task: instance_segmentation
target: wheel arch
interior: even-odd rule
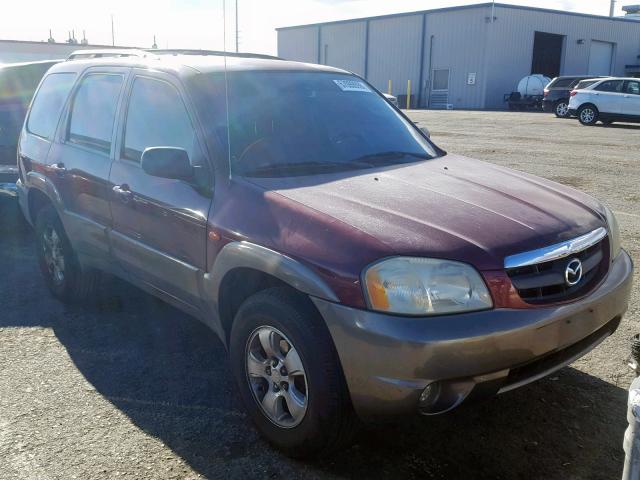
[[[60,194],[54,184],[43,174],[31,171],[27,175],[27,182],[29,186],[27,190],[27,206],[30,224],[34,224],[38,213],[44,206],[51,205],[59,212],[62,205],[62,200]]]
[[[205,274],[204,282],[205,298],[217,321],[212,327],[226,344],[228,344],[230,330],[236,311],[246,298],[262,290],[276,286],[285,286],[304,295],[319,297],[332,302],[339,302],[338,297],[322,278],[308,267],[296,260],[273,250],[248,242],[233,242],[226,245],[217,256],[213,267],[209,273]]]

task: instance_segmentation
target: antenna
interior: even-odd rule
[[[238,30],[239,26],[238,11],[238,0],[235,0],[235,50],[237,54],[239,51],[239,37]]]
[[[112,46],[115,46],[115,42],[114,25],[114,17],[112,13],[111,16],[111,23],[112,41]]]
[[[227,63],[226,46],[226,0],[222,0],[223,6],[223,33],[224,69],[225,91],[225,104],[226,110],[227,132],[227,147],[228,157],[229,179],[231,179],[231,153],[230,130],[229,100],[228,91]]]
[[[84,29],[83,31],[83,37],[81,41],[81,44],[84,45],[88,45],[88,41],[86,37],[86,33]]]

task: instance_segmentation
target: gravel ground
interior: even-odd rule
[[[259,439],[240,408],[223,349],[213,334],[192,318],[117,280],[106,281],[94,306],[65,307],[48,295],[33,258],[33,236],[21,220],[10,188],[0,188],[0,469],[1,479],[204,478],[377,478],[614,479],[620,477],[624,455],[621,446],[625,425],[626,389],[633,377],[625,365],[628,349],[627,339],[640,329],[639,294],[635,288],[629,312],[617,333],[586,357],[549,378],[471,408],[464,408],[442,417],[409,419],[363,431],[354,447],[328,461],[304,463],[284,458]],[[624,244],[637,264],[640,257],[639,126],[587,127],[548,115],[527,113],[413,111],[411,117],[430,128],[434,140],[445,149],[533,173],[579,188],[602,199],[618,213]]]

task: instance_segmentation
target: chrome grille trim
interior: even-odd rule
[[[587,249],[601,241],[607,235],[607,231],[603,226],[577,238],[538,249],[509,256],[505,258],[504,263],[505,269],[510,269],[533,265],[560,259]]]

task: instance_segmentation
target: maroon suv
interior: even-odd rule
[[[588,352],[616,329],[627,307],[631,286],[632,262],[620,246],[618,226],[612,212],[588,195],[543,179],[442,151],[366,81],[342,70],[273,59],[183,55],[157,57],[149,53],[146,58],[113,58],[67,61],[53,67],[41,83],[19,141],[20,203],[26,218],[36,227],[38,261],[52,294],[67,302],[87,298],[103,271],[122,277],[199,318],[214,330],[228,348],[239,391],[260,432],[279,447],[294,455],[324,452],[345,444],[359,419],[408,413],[439,414],[470,400],[505,392],[545,376]]]

